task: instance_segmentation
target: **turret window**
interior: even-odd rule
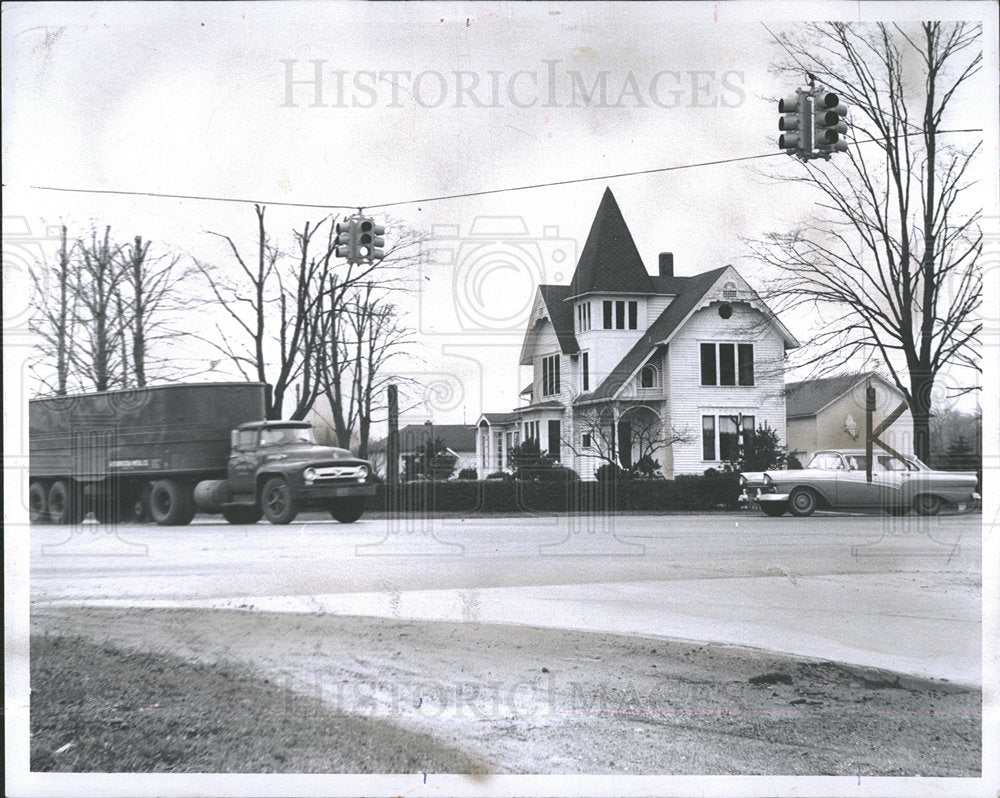
[[[603,323],[604,329],[638,329],[638,301],[606,300],[603,303]]]
[[[591,327],[591,307],[589,302],[578,304],[577,309],[577,330],[580,332],[590,331]]]

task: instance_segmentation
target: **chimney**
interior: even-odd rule
[[[669,252],[661,252],[659,255],[659,277],[673,277],[673,253]]]

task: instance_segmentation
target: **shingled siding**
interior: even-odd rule
[[[702,473],[708,468],[721,466],[721,460],[703,461],[701,430],[702,415],[753,414],[757,426],[765,422],[778,433],[784,444],[786,433],[784,386],[782,367],[784,353],[781,335],[770,325],[761,325],[762,314],[744,304],[734,304],[732,317],[724,322],[719,316],[717,303],[695,312],[669,344],[669,380],[674,389],[671,393],[671,415],[674,426],[691,434],[689,442],[673,444],[673,474],[666,475]],[[732,386],[701,386],[700,347],[701,342],[754,343],[755,383],[754,387]],[[675,386],[686,386],[679,391]]]

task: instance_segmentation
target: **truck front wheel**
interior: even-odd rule
[[[331,505],[330,510],[332,517],[340,523],[347,524],[357,521],[363,514],[365,507],[365,502],[363,498],[355,498],[343,499]]]
[[[81,523],[84,514],[83,499],[80,491],[75,488],[72,483],[62,480],[58,480],[53,483],[48,492],[47,498],[49,517],[55,523],[64,525]]]
[[[261,497],[261,504],[265,516],[270,523],[281,525],[292,523],[298,513],[298,507],[290,487],[286,480],[280,477],[273,477],[265,482]]]
[[[193,497],[189,487],[173,480],[168,479],[155,481],[152,486],[150,496],[150,510],[154,521],[160,525],[186,525],[193,519],[195,512]]]

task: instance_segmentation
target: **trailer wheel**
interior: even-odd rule
[[[193,519],[195,511],[193,497],[189,487],[173,480],[167,479],[154,482],[150,494],[150,509],[154,520],[160,525],[186,525]]]
[[[331,505],[330,510],[331,516],[340,523],[347,524],[353,523],[361,517],[365,509],[365,502],[363,498],[353,498],[349,499],[343,499]]]
[[[29,491],[29,517],[31,523],[44,523],[49,521],[47,494],[46,486],[42,482],[36,481],[30,484]]]
[[[281,525],[292,523],[298,513],[298,507],[291,490],[286,480],[280,477],[275,477],[268,480],[264,485],[261,497],[261,503],[264,515],[270,523]]]
[[[78,524],[83,520],[84,510],[82,497],[72,484],[63,480],[58,480],[50,487],[47,497],[49,516],[53,522],[61,525]]]
[[[251,524],[255,524],[262,518],[263,514],[262,510],[256,506],[236,506],[222,509],[222,515],[228,523],[236,525]]]

